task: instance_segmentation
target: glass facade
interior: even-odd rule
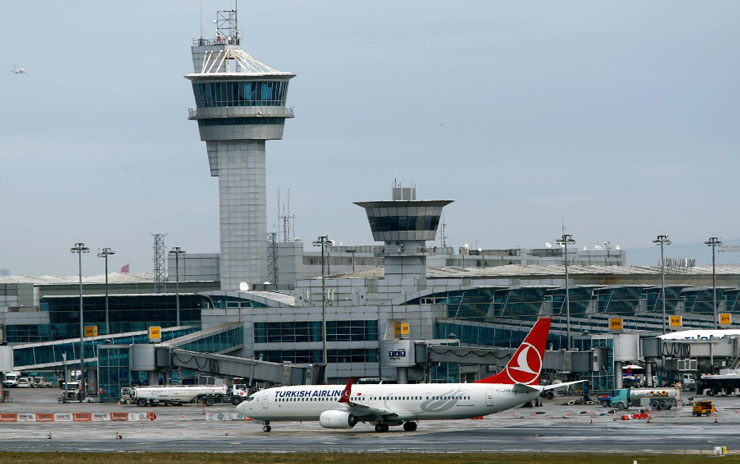
[[[52,332],[50,324],[38,324],[36,325],[6,325],[5,338],[9,343],[31,343],[52,341]]]
[[[593,290],[593,295],[596,312],[600,313],[628,315],[634,314],[639,308],[644,287],[610,287],[608,288],[597,288]]]
[[[218,107],[253,106],[285,106],[288,86],[288,81],[220,81],[218,82],[196,82],[192,84],[197,108]]]
[[[430,383],[460,383],[460,363],[448,363],[444,362],[442,363],[438,363],[430,367],[429,371],[430,377]]]
[[[578,287],[574,288],[569,288],[568,292],[569,302],[569,309],[571,316],[584,315],[586,313],[592,297],[592,293],[593,289],[589,287]],[[556,289],[548,289],[545,294],[545,298],[549,300],[552,308],[552,314],[566,316],[565,295],[565,288],[558,288]]]
[[[464,345],[472,345],[491,346],[515,348],[519,346],[531,329],[531,325],[524,325],[520,327],[500,327],[489,325],[446,322],[438,322],[435,324],[434,337],[440,339],[456,338]],[[548,350],[551,345],[553,350],[558,350],[567,346],[566,334],[551,330],[548,339]]]
[[[177,348],[186,350],[206,353],[221,352],[239,345],[243,345],[243,329],[240,327],[202,338],[182,345],[178,345]]]
[[[492,288],[485,289],[476,289],[442,292],[410,300],[406,304],[413,305],[417,305],[442,304],[447,306],[447,317],[457,319],[479,321],[484,321],[487,316],[494,314],[494,298],[496,289]]]
[[[688,313],[707,314],[713,314],[713,288],[693,288],[691,289],[684,289],[683,294],[685,303],[684,308],[684,312]],[[718,305],[718,307],[723,298],[723,289],[717,289],[716,297]]]
[[[321,321],[296,321],[294,322],[260,322],[254,323],[254,343],[287,343],[322,342]],[[349,321],[326,321],[327,340],[332,342],[341,341],[378,341],[378,323],[374,320],[351,320]]]
[[[98,383],[101,402],[119,400],[121,388],[132,384],[131,373],[129,368],[130,358],[130,350],[128,345],[108,345],[99,347],[98,351],[99,355],[98,360]]]
[[[210,295],[210,303],[214,309],[219,309],[249,307],[266,307],[266,305],[262,303],[253,301],[248,299],[222,295]]]
[[[79,359],[79,341],[75,340],[25,347],[21,346],[13,348],[14,367],[21,369],[40,364],[63,363],[62,353],[66,353],[68,363]],[[148,343],[148,334],[144,332],[136,334],[128,334],[106,338],[85,339],[84,345],[86,365],[95,365],[93,358],[98,358],[98,347],[107,344],[123,344]],[[190,327],[185,329],[164,331],[161,332],[162,341],[166,341],[198,331],[199,327]]]
[[[278,350],[256,351],[254,356],[261,358],[265,361],[280,363],[287,361],[297,364],[322,363],[322,350]],[[378,356],[377,349],[331,349],[327,351],[328,363],[353,363],[378,362]]]
[[[681,292],[684,287],[676,286],[667,286],[665,289],[665,299],[666,313],[671,314],[675,314],[681,300]],[[662,305],[661,288],[647,288],[644,293],[646,300],[647,312],[657,312],[662,313]]]
[[[109,296],[109,315],[112,334],[145,330],[150,326],[157,325],[164,328],[177,326],[176,294],[160,294],[158,295],[133,295],[129,296],[113,295]],[[48,311],[51,325],[49,329],[51,340],[59,340],[79,337],[79,297],[52,297],[40,299],[41,311]],[[180,294],[180,315],[181,325],[200,325],[201,309],[210,307],[210,298],[200,295]],[[105,313],[105,296],[90,296],[83,299],[84,322],[86,326],[97,325],[100,336],[106,334]]]

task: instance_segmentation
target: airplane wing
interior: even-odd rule
[[[396,417],[397,413],[389,410],[367,406],[351,400],[351,389],[353,381],[351,377],[346,386],[344,391],[340,397],[339,403],[345,403],[349,412],[362,420],[370,420],[373,418],[383,418]]]
[[[573,385],[581,383],[588,382],[585,380],[581,380],[579,381],[567,382],[556,384],[549,385],[545,386],[537,385],[527,385],[519,383],[514,385],[512,389],[513,393],[529,393],[537,391],[544,391],[556,389]]]
[[[568,386],[587,382],[587,380],[582,380],[578,381],[566,382],[555,384],[544,386],[537,386],[540,391],[544,391],[557,389]]]

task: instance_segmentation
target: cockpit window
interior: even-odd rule
[[[254,395],[251,395],[247,397],[246,401],[253,401],[254,399]]]

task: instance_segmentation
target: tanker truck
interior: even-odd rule
[[[680,399],[681,392],[680,388],[674,387],[658,387],[654,388],[624,388],[615,390],[612,394],[608,406],[622,410],[634,406],[641,406],[643,399],[649,399],[649,404],[652,409],[660,410],[669,409],[676,405]]]
[[[224,385],[217,386],[213,385],[190,385],[186,386],[176,385],[171,386],[162,386],[134,387],[130,389],[130,401],[141,407],[149,405],[178,405],[183,403],[196,402],[203,403],[207,406],[211,406],[217,401],[221,401],[227,392],[227,387]]]

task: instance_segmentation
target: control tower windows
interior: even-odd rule
[[[382,217],[368,217],[372,231],[382,232],[395,231],[430,230],[436,230],[439,222],[439,216],[386,216]]]
[[[245,81],[230,82],[220,81],[216,82],[193,82],[193,89],[197,108],[243,106],[285,106],[288,82],[272,81]]]

